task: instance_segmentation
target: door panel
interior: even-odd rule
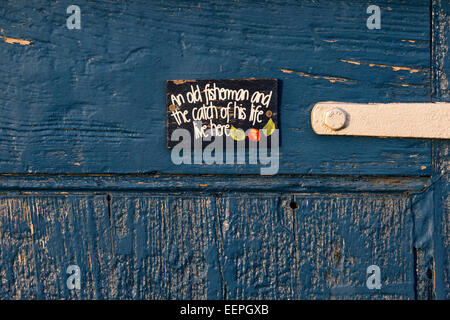
[[[2,249],[0,254],[2,298],[41,298],[206,299],[300,299],[349,298],[414,298],[414,263],[412,247],[412,218],[408,196],[334,194],[321,196],[306,194],[293,196],[270,194],[235,194],[192,196],[184,194],[162,195],[137,194],[133,195],[114,194],[108,200],[106,195],[93,196],[71,195],[1,196],[0,203],[2,213],[0,223]],[[382,269],[383,288],[379,291],[370,291],[366,286],[366,268],[374,263]],[[66,288],[66,268],[73,263],[81,268],[81,290],[76,294]],[[293,199],[298,204],[298,209],[291,209]]]
[[[382,29],[369,31],[366,26],[368,2],[354,0],[294,1],[175,1],[77,1],[82,11],[82,30],[66,29],[66,3],[18,0],[0,2],[0,191],[0,299],[357,299],[449,299],[449,245],[448,142],[436,140],[317,136],[310,128],[310,112],[315,102],[329,100],[368,103],[449,101],[448,74],[450,63],[448,48],[450,4],[437,0],[381,0]],[[164,81],[170,79],[253,78],[279,78],[281,141],[279,175],[260,177],[260,165],[173,165],[166,144]],[[366,268],[372,264],[381,267],[381,290],[368,290]],[[66,283],[70,264],[80,266],[81,290],[69,290]]]
[[[65,26],[66,4],[61,2],[47,8],[47,2],[22,0],[1,3],[2,33],[6,36],[32,41],[28,46],[1,42],[0,51],[2,80],[0,84],[0,144],[0,173],[136,173],[151,172],[195,174],[212,173],[259,174],[260,165],[174,165],[166,148],[165,125],[165,79],[276,78],[281,80],[281,152],[279,174],[427,175],[431,173],[430,142],[426,140],[335,137],[331,138],[314,135],[310,125],[310,112],[316,102],[329,100],[355,102],[430,102],[430,3],[426,0],[384,0],[377,3],[383,10],[381,30],[368,30],[366,26],[368,3],[360,0],[294,1],[200,1],[196,6],[190,1],[153,1],[135,0],[125,3],[80,1],[83,22],[81,30],[68,30]]]
[[[299,272],[298,291],[300,299],[414,299],[414,263],[412,237],[413,218],[411,212],[411,202],[407,196],[364,195],[354,195],[336,194],[327,196],[314,196],[308,195],[296,196],[299,207],[296,213],[296,241],[298,248]],[[381,290],[369,290],[366,285],[366,269],[371,265],[378,265],[381,270],[382,286]]]
[[[423,257],[417,264],[426,271],[427,276],[422,276],[419,287],[424,293],[422,297],[432,299],[450,299],[450,231],[449,227],[450,217],[450,179],[448,172],[450,165],[450,140],[434,140],[433,145],[433,180],[434,186],[431,191],[434,210],[422,210],[422,217],[429,220],[428,225],[433,231],[426,237],[422,237],[418,247]],[[433,101],[450,102],[450,90],[449,86],[450,68],[449,42],[450,34],[450,3],[446,1],[433,0],[433,62]],[[421,235],[426,235],[425,231]]]

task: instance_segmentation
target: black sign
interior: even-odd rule
[[[253,79],[231,80],[217,79],[219,80],[167,80],[166,85],[167,127],[167,147],[171,148],[178,144],[181,139],[179,134],[173,133],[178,129],[185,129],[189,132],[193,145],[200,140],[201,147],[218,137],[228,137],[236,141],[244,141],[248,145],[249,140],[257,142],[262,138],[270,136],[278,128],[278,81],[274,79]]]

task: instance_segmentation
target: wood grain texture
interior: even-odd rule
[[[443,140],[433,140],[432,147],[433,163],[432,182],[428,188],[413,197],[413,206],[415,230],[414,235],[414,246],[416,265],[417,299],[450,299],[450,234],[449,230],[450,212],[449,180],[448,172],[450,163],[449,159],[450,142]],[[432,31],[433,43],[432,47],[433,91],[432,101],[450,101],[450,91],[448,85],[448,78],[450,74],[450,58],[448,50],[448,40],[450,36],[450,3],[446,1],[432,0],[432,20],[433,26]]]
[[[114,240],[114,249],[116,260],[114,272],[117,278],[111,285],[115,290],[114,298],[137,299],[196,299],[217,298],[221,297],[221,284],[217,261],[217,249],[215,243],[214,210],[214,198],[206,196],[200,197],[190,197],[183,194],[178,197],[156,196],[145,196],[120,198],[112,197],[112,212]]]
[[[119,276],[115,298],[152,299],[230,299],[246,298],[287,299],[293,298],[294,276],[292,229],[290,229],[289,197],[236,195],[231,197],[174,195],[170,196],[145,195],[131,196],[114,195],[112,199],[112,210],[114,222],[116,269],[115,273]]]
[[[412,217],[409,198],[376,196],[370,197],[338,195],[320,196],[302,195],[295,198],[300,207],[295,212],[296,241],[298,256],[298,293],[300,299],[414,299],[414,261],[412,251]],[[366,268],[373,264],[377,265],[381,268],[382,290],[369,290],[366,286]]]
[[[74,193],[66,195],[5,195],[0,198],[0,278],[2,299],[31,298],[53,298],[84,299],[88,298],[153,299],[233,299],[364,298],[371,299],[414,298],[414,267],[412,249],[412,221],[409,196],[335,194],[326,196],[304,194],[294,196],[299,206],[294,212],[290,206],[292,195],[270,195],[234,194],[190,196],[184,193],[168,195],[140,194],[134,196],[114,193],[109,200],[104,195],[92,196]],[[378,264],[382,271],[383,288],[377,292],[369,291],[365,286],[367,266],[371,264]],[[81,267],[82,289],[75,293],[66,289],[66,267],[71,264],[77,264]]]
[[[342,102],[320,102],[315,105],[311,115],[312,128],[317,134],[328,135],[365,136],[390,137],[405,137],[445,139],[450,139],[450,104],[442,102],[432,103],[396,103],[380,104],[376,103],[366,104],[358,104]]]
[[[237,194],[217,198],[217,208],[216,212],[218,222],[219,256],[225,289],[223,298],[232,300],[247,299],[296,299],[296,289],[295,236],[292,226],[292,214],[290,206],[291,196],[273,196],[267,195],[259,197],[252,195]]]
[[[432,23],[433,27],[432,32],[432,58],[433,96],[433,101],[441,101],[448,102],[450,97],[449,79],[450,75],[450,58],[449,53],[448,40],[450,37],[450,23],[449,19],[450,13],[450,4],[444,0],[432,0],[432,4],[433,8],[432,13]]]
[[[0,79],[0,173],[139,173],[155,171],[165,173],[232,173],[259,174],[260,166],[250,165],[221,166],[190,165],[174,166],[170,159],[170,151],[165,148],[164,82],[168,79],[203,78],[277,78],[281,80],[280,122],[282,143],[280,174],[431,175],[430,141],[425,140],[340,137],[321,137],[314,134],[310,125],[310,112],[315,102],[324,100],[358,102],[430,102],[430,27],[429,0],[383,0],[376,3],[382,8],[382,29],[367,30],[367,2],[335,0],[321,1],[198,1],[151,1],[135,0],[126,2],[98,1],[79,1],[82,17],[82,30],[66,29],[66,3],[58,2],[20,0],[1,3]]]

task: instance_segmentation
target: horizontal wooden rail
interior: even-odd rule
[[[0,175],[0,191],[95,191],[125,191],[148,192],[271,192],[290,192],[294,193],[323,192],[327,193],[342,192],[357,192],[398,193],[423,190],[429,185],[430,177],[385,177],[355,176],[306,176],[286,175],[267,177],[253,175],[249,176],[213,175],[147,175],[44,175]]]
[[[365,104],[338,102],[320,102],[315,105],[312,111],[311,118],[312,127],[315,133],[322,135],[372,136],[389,137],[426,138],[450,139],[450,103],[438,102],[440,103],[397,103],[379,104],[377,103]]]

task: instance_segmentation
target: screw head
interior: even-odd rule
[[[347,118],[346,112],[341,109],[337,108],[332,109],[326,112],[325,117],[324,124],[329,128],[335,131],[342,129],[345,126]]]

